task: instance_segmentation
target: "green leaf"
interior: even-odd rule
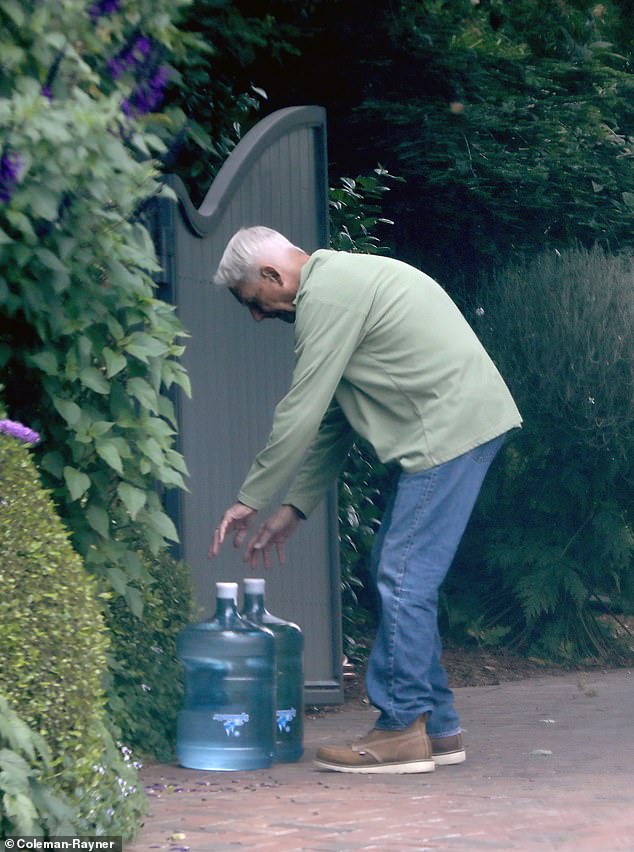
[[[146,364],[150,357],[159,357],[167,353],[168,348],[166,344],[154,337],[144,332],[134,332],[129,338],[124,347],[126,351]]]
[[[159,466],[163,465],[165,460],[162,448],[156,439],[152,438],[148,438],[137,441],[138,445],[143,454],[149,458],[155,465]]]
[[[107,573],[107,577],[110,582],[113,589],[120,595],[125,596],[127,591],[127,578],[124,572],[119,568],[113,566],[108,568]]]
[[[104,538],[108,538],[110,529],[110,518],[107,511],[102,507],[91,505],[86,509],[86,517],[90,526]]]
[[[38,247],[35,252],[36,255],[43,265],[52,270],[68,275],[68,271],[67,268],[52,251],[44,247]]]
[[[0,227],[0,245],[7,244],[13,242],[12,238],[3,230]]]
[[[107,395],[110,391],[110,386],[107,380],[101,372],[96,367],[86,367],[79,373],[79,379],[84,386],[99,394]]]
[[[5,14],[12,19],[15,24],[20,28],[24,26],[26,19],[26,17],[23,5],[15,0],[2,0],[0,7]]]
[[[104,348],[103,354],[106,365],[106,372],[107,378],[111,378],[117,374],[127,366],[127,360],[124,355],[119,352],[115,352],[108,348]]]
[[[630,192],[623,192],[622,197],[624,202],[630,209],[634,209],[634,193]]]
[[[37,188],[32,189],[29,200],[31,207],[36,217],[44,219],[48,221],[55,221],[58,217],[59,201],[59,197],[41,184],[38,184]]]
[[[105,440],[103,441],[97,441],[95,448],[98,455],[112,468],[119,474],[123,474],[123,468],[120,454],[116,444],[113,440]]]
[[[140,402],[142,406],[153,412],[157,412],[158,406],[158,396],[155,390],[144,380],[138,377],[134,377],[128,381],[127,386],[129,394],[135,397]]]
[[[137,618],[141,618],[143,614],[143,609],[144,601],[141,593],[137,588],[127,585],[125,592],[125,599],[131,611]]]
[[[60,480],[63,476],[64,460],[62,454],[56,451],[52,451],[45,454],[42,458],[40,464],[42,468]]]
[[[84,495],[91,485],[91,480],[86,474],[70,466],[65,466],[63,470],[64,478],[71,497],[72,501],[78,500]]]
[[[30,357],[31,362],[37,366],[41,370],[48,375],[54,376],[58,374],[58,367],[56,355],[52,351],[47,350],[35,354]]]
[[[117,487],[117,492],[123,503],[128,513],[133,520],[136,519],[138,513],[144,506],[146,502],[146,492],[126,482],[121,482]]]
[[[77,424],[81,416],[81,408],[73,401],[53,396],[52,401],[56,409],[66,422],[71,426],[73,426]]]
[[[171,541],[178,542],[179,537],[175,527],[171,519],[163,511],[155,510],[148,513],[148,520],[151,526],[158,534]]]

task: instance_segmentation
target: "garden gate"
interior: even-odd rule
[[[160,295],[177,306],[178,314],[190,335],[183,361],[191,379],[192,399],[181,394],[176,398],[181,448],[189,469],[188,492],[175,495],[168,506],[181,536],[180,555],[192,569],[195,598],[201,617],[210,615],[216,580],[237,581],[254,573],[228,541],[220,555],[210,563],[206,556],[212,533],[225,508],[232,503],[254,455],[265,444],[275,405],[288,389],[293,363],[293,327],[277,321],[256,322],[226,291],[218,290],[210,281],[227,241],[240,226],[259,224],[274,227],[308,252],[327,245],[328,229],[325,111],[318,107],[299,107],[279,110],[258,123],[241,141],[223,165],[199,209],[195,208],[179,178],[168,178],[180,202],[159,199],[153,214],[153,229],[162,268]],[[300,528],[287,548],[287,564],[267,571],[267,599],[272,612],[301,626],[305,636],[306,700],[311,703],[337,703],[342,700],[340,591],[335,489],[323,504]]]

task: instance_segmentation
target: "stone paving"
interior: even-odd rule
[[[318,771],[311,761],[320,744],[352,740],[373,726],[375,711],[357,702],[306,720],[305,755],[299,763],[274,765],[271,769],[233,773],[186,770],[175,765],[155,764],[144,767],[141,775],[150,795],[151,814],[134,842],[126,846],[126,852],[233,852],[240,849],[250,852],[344,852],[370,849],[379,852],[513,850],[634,851],[634,674],[626,668],[612,671],[537,678],[491,686],[459,688],[455,692],[465,731],[468,757],[463,765],[437,768],[434,773],[402,776],[355,775]]]

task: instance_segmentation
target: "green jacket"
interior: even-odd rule
[[[250,508],[263,509],[299,466],[299,471],[283,501],[295,506],[307,515],[314,509],[339,470],[357,432],[373,446],[381,462],[398,462],[406,472],[422,471],[452,459],[522,423],[520,415],[503,380],[481,343],[452,300],[433,279],[405,263],[384,257],[317,250],[303,266],[295,306],[295,365],[290,390],[277,406],[269,441],[256,458],[237,497]]]

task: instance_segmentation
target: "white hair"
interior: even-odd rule
[[[260,261],[265,250],[272,253],[286,252],[290,249],[299,250],[285,236],[273,229],[263,226],[254,226],[241,229],[235,233],[226,246],[213,279],[214,283],[220,287],[234,287],[249,279]]]

